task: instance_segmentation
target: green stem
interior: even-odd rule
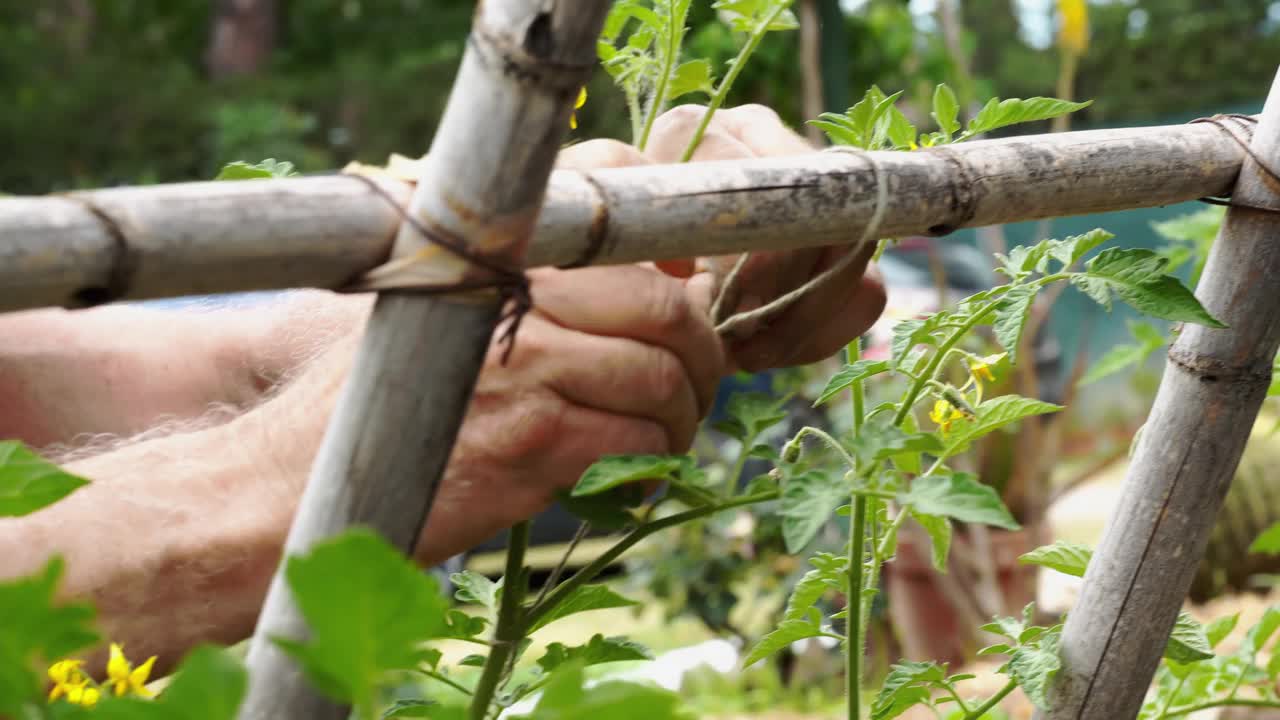
[[[523,619],[523,625],[529,628],[578,588],[596,577],[620,557],[623,553],[648,536],[661,530],[725,510],[776,499],[780,492],[773,490],[767,492],[733,498],[717,505],[697,508],[653,521],[636,528],[591,562],[579,570],[547,595],[545,599],[527,611]]]
[[[469,711],[469,720],[484,720],[488,716],[491,704],[508,664],[524,637],[526,625],[520,615],[527,588],[524,572],[524,559],[528,547],[530,524],[526,521],[512,526],[507,552],[502,597],[493,638],[492,648],[486,660],[481,677],[475,689]]]
[[[846,669],[847,715],[850,720],[859,720],[861,713],[861,689],[863,673],[862,663],[867,628],[863,621],[862,599],[863,593],[867,507],[868,501],[864,495],[854,494],[849,544],[848,593],[846,619]],[[853,382],[851,387],[852,421],[855,434],[863,428],[865,414],[865,397],[863,380]],[[856,338],[846,347],[847,363],[851,365],[857,362],[861,356],[860,338]],[[857,472],[857,462],[853,461],[852,469]],[[848,460],[852,459],[840,448]]]
[[[1011,679],[1002,689],[976,709],[966,714],[963,720],[979,720],[983,715],[994,707],[1017,688],[1017,682]]]
[[[456,681],[436,671],[423,669],[418,671],[425,676],[443,683],[468,696],[472,696],[473,692]]]
[[[911,385],[903,402],[896,413],[892,424],[900,426],[912,409],[920,394],[930,381],[935,380],[942,364],[954,347],[975,327],[983,323],[989,315],[997,309],[1011,285],[1001,286],[1007,290],[993,299],[962,323],[956,326],[955,331],[940,345],[928,364]],[[1070,278],[1073,273],[1059,272],[1038,279],[1029,284],[1043,287],[1054,282]]]
[[[758,434],[751,434],[744,438],[725,486],[724,492],[727,494],[732,494],[738,491],[739,482],[751,449],[758,438]]]
[[[856,471],[857,466],[857,462],[839,443],[833,436],[818,428],[810,426],[804,426],[795,436],[794,441],[798,441],[807,435],[812,435],[817,437],[839,454],[851,470]]]
[[[988,315],[996,310],[1002,298],[997,298],[986,305],[958,327],[940,346],[924,370],[911,385],[905,398],[894,417],[893,425],[900,426],[905,420],[923,390],[934,377],[952,348],[960,342],[968,332],[984,321]]]
[[[954,684],[950,682],[944,682],[943,685],[949,694],[956,703],[961,712],[967,716],[971,711],[967,704],[960,695]]]
[[[847,702],[847,713],[849,720],[859,720],[861,712],[862,657],[864,632],[861,603],[863,594],[867,499],[856,494],[853,501],[852,524],[849,541],[848,568],[849,590],[847,604],[846,680]]]
[[[642,130],[642,112],[640,107],[638,95],[633,90],[627,89],[626,94],[632,130],[633,145],[639,141]]]
[[[1188,674],[1180,678],[1178,683],[1173,690],[1166,698],[1157,716],[1157,720],[1162,720],[1168,716],[1168,712],[1170,707],[1185,684]]]
[[[652,99],[646,113],[643,128],[636,144],[637,150],[644,150],[657,116],[663,111],[668,100],[667,96],[671,76],[683,42],[684,28],[684,17],[676,18],[674,13],[668,13],[668,42]]]
[[[1160,718],[1175,717],[1217,707],[1243,707],[1266,708],[1280,708],[1280,701],[1266,700],[1256,700],[1237,698],[1224,698],[1224,699],[1209,701],[1175,708],[1160,716]]]
[[[754,52],[771,24],[786,8],[789,3],[779,3],[757,26],[739,52],[728,72],[718,85],[704,114],[700,123],[681,157],[680,162],[689,162],[698,146],[714,114],[723,103],[729,90],[749,58]]]

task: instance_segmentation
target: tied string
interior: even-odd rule
[[[523,271],[510,268],[474,252],[458,239],[430,229],[410,213],[387,191],[370,178],[359,174],[349,174],[391,205],[402,220],[430,244],[442,248],[459,259],[488,271],[493,276],[489,279],[466,280],[445,284],[426,284],[404,287],[387,287],[381,290],[377,280],[368,283],[358,280],[351,286],[340,290],[348,292],[377,291],[397,291],[434,295],[441,295],[489,289],[496,290],[503,303],[504,309],[497,322],[498,333],[497,340],[502,349],[501,364],[505,366],[514,350],[517,334],[524,318],[534,308],[529,280]],[[393,260],[379,267],[388,268],[395,266],[404,267],[411,262]]]
[[[1277,192],[1275,188],[1280,188],[1280,173],[1271,167],[1251,146],[1254,130],[1259,121],[1256,117],[1244,114],[1232,113],[1216,115],[1191,121],[1192,124],[1203,123],[1215,125],[1221,129],[1254,161],[1258,168],[1274,185],[1273,192]],[[1203,203],[1221,206],[1246,209],[1271,214],[1280,214],[1280,208],[1260,206],[1236,201],[1230,198],[1214,197],[1199,198]],[[1236,127],[1242,128],[1246,136],[1242,138],[1237,132]]]
[[[863,252],[867,243],[879,240],[878,236],[888,205],[888,182],[873,154],[857,149],[833,146],[825,151],[854,154],[866,161],[871,168],[876,190],[875,204],[872,216],[859,239],[832,265],[802,285],[753,310],[732,314],[732,306],[736,303],[743,272],[751,256],[750,252],[741,254],[724,280],[709,313],[718,335],[731,336],[741,327],[768,323],[806,297],[825,288],[843,277],[852,265],[867,260]]]

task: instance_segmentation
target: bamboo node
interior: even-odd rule
[[[444,295],[468,293],[480,290],[496,290],[505,307],[498,321],[498,342],[502,347],[501,364],[506,365],[514,348],[516,336],[523,319],[534,308],[529,279],[522,270],[513,269],[473,251],[462,240],[431,229],[411,214],[373,179],[361,174],[348,174],[393,207],[403,222],[408,225],[432,246],[441,248],[458,258],[489,273],[489,278],[466,279],[451,283],[425,283],[414,271],[414,267],[426,261],[432,256],[421,252],[399,258],[392,258],[342,287],[336,292],[397,292],[430,295]]]
[[[503,75],[515,78],[524,83],[572,98],[586,83],[595,67],[596,59],[593,53],[589,61],[574,62],[550,58],[556,48],[550,34],[550,16],[543,12],[534,18],[521,43],[513,42],[508,36],[490,29],[477,20],[468,39],[468,45],[475,49],[477,59],[489,66],[498,65]]]
[[[1280,173],[1269,165],[1252,147],[1253,132],[1259,120],[1254,116],[1236,113],[1230,113],[1192,120],[1191,124],[1200,123],[1211,124],[1219,128],[1238,145],[1242,148],[1246,155],[1254,161],[1264,180],[1274,195],[1280,195]],[[1243,203],[1230,198],[1204,197],[1199,201],[1210,204],[1273,214],[1280,214],[1280,208]],[[1236,124],[1242,129],[1246,137],[1242,139],[1233,128]]]
[[[592,190],[596,197],[592,211],[592,218],[587,233],[588,244],[579,257],[569,263],[559,266],[562,269],[573,269],[591,265],[603,249],[609,228],[610,217],[609,213],[610,199],[606,190],[592,174],[581,170],[579,175]]]
[[[711,310],[717,333],[724,337],[731,337],[741,329],[752,330],[768,323],[805,297],[829,285],[851,267],[868,261],[873,253],[888,205],[888,181],[873,153],[850,148],[843,148],[838,151],[854,154],[863,159],[870,165],[876,188],[874,211],[861,236],[836,263],[801,286],[756,309],[734,315],[722,320],[721,316],[729,313],[738,293],[738,281],[751,253],[744,253],[740,256],[718,292]]]
[[[1226,382],[1232,384],[1241,384],[1266,387],[1272,382],[1272,369],[1269,362],[1263,367],[1243,367],[1235,366],[1216,358],[1175,346],[1168,351],[1167,356],[1170,362],[1202,382],[1207,383]]]
[[[119,222],[102,208],[88,199],[74,194],[58,194],[57,196],[75,203],[95,217],[113,243],[113,250],[106,279],[102,285],[82,287],[72,292],[70,307],[85,308],[110,303],[122,299],[128,295],[138,263],[127,236]]]

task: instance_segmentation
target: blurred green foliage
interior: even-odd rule
[[[335,168],[351,160],[382,163],[393,150],[414,155],[426,149],[445,103],[464,44],[473,4],[464,0],[275,0],[277,23],[271,60],[252,75],[212,81],[205,67],[214,12],[211,0],[14,0],[0,4],[0,188],[10,192],[35,193],[80,187],[211,178],[226,161],[272,157],[293,161],[302,172]],[[1092,5],[1092,50],[1082,61],[1077,95],[1097,100],[1081,120],[1118,125],[1172,115],[1191,115],[1264,96],[1280,52],[1280,11],[1264,0],[1133,0]],[[843,39],[841,48],[825,47],[827,109],[837,111],[872,85],[907,89],[907,97],[924,109],[937,82],[964,88],[934,17],[913,17],[904,0],[869,0],[844,13],[838,0],[818,0],[822,17],[843,22],[824,28],[823,37]],[[963,0],[964,46],[971,57],[974,97],[1052,95],[1059,60],[1055,49],[1032,47],[1012,0]],[[731,103],[759,102],[771,105],[792,125],[802,122],[798,32],[769,37],[736,83]],[[576,137],[627,137],[625,101],[601,71],[593,81]],[[701,55],[721,66],[736,50],[728,29],[712,20],[709,1],[693,3],[688,56]]]

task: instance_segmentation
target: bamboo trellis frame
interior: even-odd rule
[[[467,47],[432,149],[395,240],[397,257],[439,251],[435,237],[450,238],[468,252],[517,266],[522,264],[560,143],[567,132],[572,102],[595,68],[595,45],[609,4],[590,0],[490,0],[477,6]],[[503,304],[497,292],[448,296],[384,293],[378,297],[354,363],[324,437],[286,543],[285,559],[355,524],[371,526],[406,553],[414,550],[443,474]],[[308,628],[287,586],[283,562],[272,582],[249,651],[250,689],[239,717],[249,720],[346,718],[350,712],[309,686],[295,662],[270,639],[274,636],[305,638]],[[481,270],[461,257],[445,256],[433,263],[438,282],[467,283]]]
[[[84,192],[73,197],[0,198],[0,311],[40,306],[73,306],[101,297],[114,282],[128,299],[294,287],[339,288],[387,259],[401,218],[395,207],[353,177],[193,183]],[[866,158],[855,153],[825,153],[735,162],[554,172],[525,260],[527,266],[570,264],[584,258],[604,264],[855,242],[875,212],[877,174]],[[1223,129],[1208,123],[1160,127],[1089,131],[966,143],[942,149],[872,154],[889,187],[881,236],[940,235],[957,228],[1166,205],[1230,192],[1246,153]],[[411,196],[410,183],[381,179],[380,185],[402,204]],[[124,240],[89,210],[86,201],[113,220]]]
[[[1224,129],[1208,124],[1070,133],[981,142],[911,153],[831,154],[677,167],[551,173],[545,204],[537,213],[575,89],[587,73],[605,2],[491,0],[480,7],[455,92],[418,186],[382,180],[391,196],[477,247],[524,266],[627,262],[853,242],[875,215],[884,215],[880,235],[943,235],[957,228],[1153,206],[1230,193],[1246,204],[1275,207],[1277,194]],[[1233,208],[1203,276],[1201,300],[1232,329],[1185,328],[1175,346],[1122,499],[1064,635],[1065,672],[1050,719],[1131,717],[1136,713],[1270,378],[1270,363],[1280,343],[1280,301],[1266,281],[1280,271],[1280,252],[1266,242],[1280,230],[1274,214]],[[0,310],[285,287],[343,287],[396,254],[425,244],[386,200],[348,177],[235,183],[200,183],[0,200]],[[316,462],[285,552],[298,552],[354,523],[370,523],[407,551],[414,542],[453,442],[498,311],[495,299],[477,301],[384,293],[374,312],[361,350]],[[265,634],[306,632],[277,576],[249,656],[254,678],[242,717],[341,718],[345,712],[310,691],[285,658],[264,642]],[[1280,157],[1280,75],[1252,145],[1261,158]],[[416,279],[451,282],[467,271],[465,264],[444,256]],[[1174,464],[1161,461],[1162,444],[1176,436],[1193,442]],[[875,208],[879,178],[888,183],[888,206]]]
[[[1272,365],[1280,345],[1280,298],[1275,281],[1280,272],[1280,181],[1248,159],[1232,192],[1233,202],[1210,253],[1196,293],[1208,311],[1229,326],[1224,331],[1187,323],[1170,349],[1157,395],[1129,466],[1120,501],[1112,511],[1107,530],[1085,576],[1082,594],[1068,617],[1063,636],[1062,675],[1055,686],[1049,720],[1136,717],[1192,580],[1272,379]],[[1272,170],[1280,164],[1280,78],[1277,74],[1250,147]]]

